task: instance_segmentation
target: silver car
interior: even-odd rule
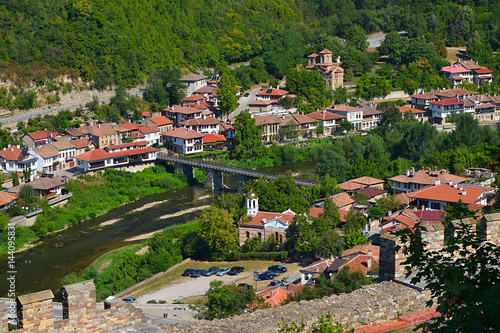
[[[230,271],[230,268],[228,267],[224,267],[220,269],[216,274],[218,276],[222,276],[226,274]]]

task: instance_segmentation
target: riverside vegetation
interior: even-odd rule
[[[68,226],[73,226],[87,219],[92,218],[114,208],[143,196],[170,191],[188,184],[186,178],[180,174],[167,172],[163,166],[156,166],[140,172],[133,173],[111,169],[107,169],[103,172],[99,172],[94,175],[86,175],[74,180],[69,180],[65,187],[65,191],[74,193],[64,207],[49,207],[45,201],[41,202],[42,213],[38,215],[35,224],[30,227],[16,226],[16,249],[20,249],[26,244],[38,238],[42,238],[49,233],[62,229]],[[5,228],[0,235],[0,253],[7,253],[7,232]]]

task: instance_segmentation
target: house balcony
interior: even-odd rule
[[[89,170],[93,170],[100,169],[105,167],[105,162],[103,161],[100,162],[92,163],[89,164]]]

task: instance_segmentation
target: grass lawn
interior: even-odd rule
[[[108,252],[104,254],[98,258],[91,264],[96,270],[99,274],[103,273],[108,267],[114,259],[117,256],[125,251],[129,249],[135,249],[135,251],[137,251],[145,246],[142,244],[132,244],[134,245],[130,245],[119,248]]]

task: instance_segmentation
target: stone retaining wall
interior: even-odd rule
[[[160,327],[166,332],[196,332],[219,333],[223,332],[258,333],[278,332],[278,327],[283,317],[284,323],[299,323],[302,317],[309,326],[316,321],[319,314],[326,314],[330,311],[335,322],[339,322],[350,327],[355,327],[363,325],[381,323],[411,313],[427,309],[426,303],[430,296],[429,291],[420,292],[402,285],[391,282],[384,282],[379,284],[365,286],[349,294],[336,295],[317,300],[293,302],[286,305],[257,311],[225,319],[209,321],[204,320],[186,324],[164,324]]]

